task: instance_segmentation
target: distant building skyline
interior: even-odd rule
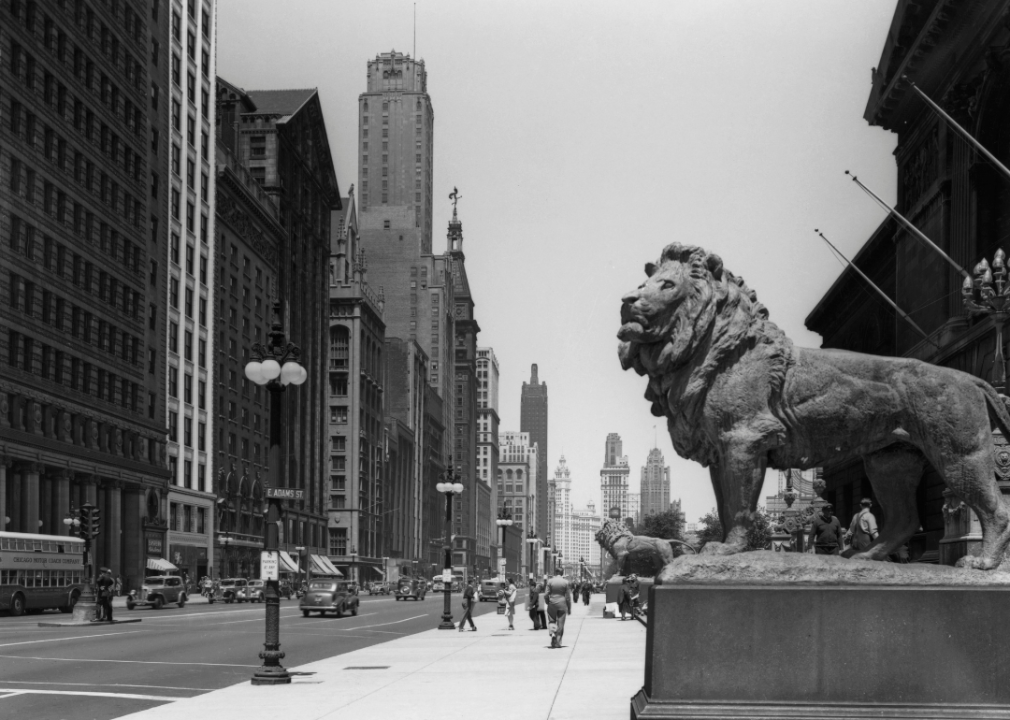
[[[629,516],[630,507],[629,502],[629,490],[628,483],[630,472],[627,456],[623,456],[623,444],[619,433],[609,433],[605,442],[605,458],[603,467],[600,472],[601,484],[601,515],[607,519],[612,508],[616,507],[620,508],[620,517],[625,518]]]
[[[649,515],[661,513],[670,509],[670,467],[665,464],[664,456],[658,448],[654,447],[650,452],[647,459],[646,465],[641,468],[640,491],[640,514],[642,518]]]

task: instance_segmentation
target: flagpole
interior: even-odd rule
[[[1010,170],[1002,163],[965,129],[961,127],[958,123],[927,95],[913,82],[908,79],[905,74],[901,78],[910,83],[912,88],[928,105],[948,123],[954,127],[963,137],[1009,178],[1010,178]]]
[[[846,170],[845,174],[850,176],[855,183],[865,192],[875,200],[880,206],[896,217],[906,228],[939,254],[965,278],[970,278],[970,274],[934,243],[913,224],[896,210],[881,199],[866,186],[859,181],[857,177]]]
[[[938,349],[940,349],[938,344],[924,331],[903,311],[891,300],[885,292],[881,289],[860,269],[856,266],[829,241],[821,231],[815,228],[815,233],[840,257],[861,277],[904,319],[929,342]]]

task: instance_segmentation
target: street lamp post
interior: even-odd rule
[[[97,604],[94,592],[95,580],[94,572],[95,566],[91,553],[93,535],[89,519],[95,509],[90,503],[86,503],[81,507],[79,515],[74,515],[72,507],[62,522],[69,528],[70,535],[74,535],[84,540],[84,565],[83,570],[84,588],[73,610],[73,620],[79,622],[96,620]]]
[[[444,590],[444,606],[442,618],[437,629],[454,630],[455,626],[451,611],[451,592],[452,588],[451,575],[451,522],[453,497],[462,493],[464,488],[463,484],[459,482],[454,470],[454,459],[450,458],[450,465],[442,475],[444,481],[436,484],[436,490],[445,495],[445,523],[443,580]]]
[[[536,573],[535,562],[535,556],[536,546],[540,541],[531,527],[528,532],[528,536],[526,540],[529,546],[529,559],[530,563],[528,575],[530,580],[535,580]]]
[[[300,348],[287,340],[283,329],[281,301],[275,301],[273,308],[274,317],[268,343],[252,345],[252,360],[245,367],[245,376],[258,385],[266,387],[270,395],[270,432],[269,469],[274,487],[280,487],[281,471],[281,429],[282,413],[281,394],[288,384],[301,385],[307,378],[307,372],[299,362]],[[265,581],[265,594],[266,613],[264,650],[258,654],[264,663],[250,680],[255,685],[291,683],[291,677],[279,661],[286,655],[280,650],[279,631],[279,581],[275,578]],[[265,527],[264,551],[277,558],[279,553],[280,498],[268,496],[268,506]]]
[[[498,582],[505,581],[505,571],[507,567],[506,539],[507,535],[507,528],[514,524],[511,513],[503,509],[499,513],[496,524],[502,531],[502,541],[501,543],[502,553],[501,564],[502,566],[501,575]]]

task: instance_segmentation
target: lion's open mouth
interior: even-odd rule
[[[636,321],[632,321],[622,325],[617,335],[618,339],[624,341],[631,341],[640,339],[645,332],[645,329],[641,323]]]

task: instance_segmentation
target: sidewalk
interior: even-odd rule
[[[452,716],[506,712],[532,720],[626,720],[630,714],[630,697],[640,689],[644,681],[645,628],[637,622],[602,618],[604,595],[596,594],[589,607],[577,605],[567,623],[563,649],[549,650],[549,635],[546,631],[533,632],[528,617],[517,614],[515,632],[507,631],[507,619],[496,614],[477,617],[478,632],[439,631],[435,629],[288,670],[314,674],[295,677],[287,686],[253,686],[247,682],[123,717],[135,720],[177,720],[178,716],[207,717],[216,720],[247,720],[251,717],[287,717],[308,720],[378,717],[409,717],[414,720],[443,719]]]

